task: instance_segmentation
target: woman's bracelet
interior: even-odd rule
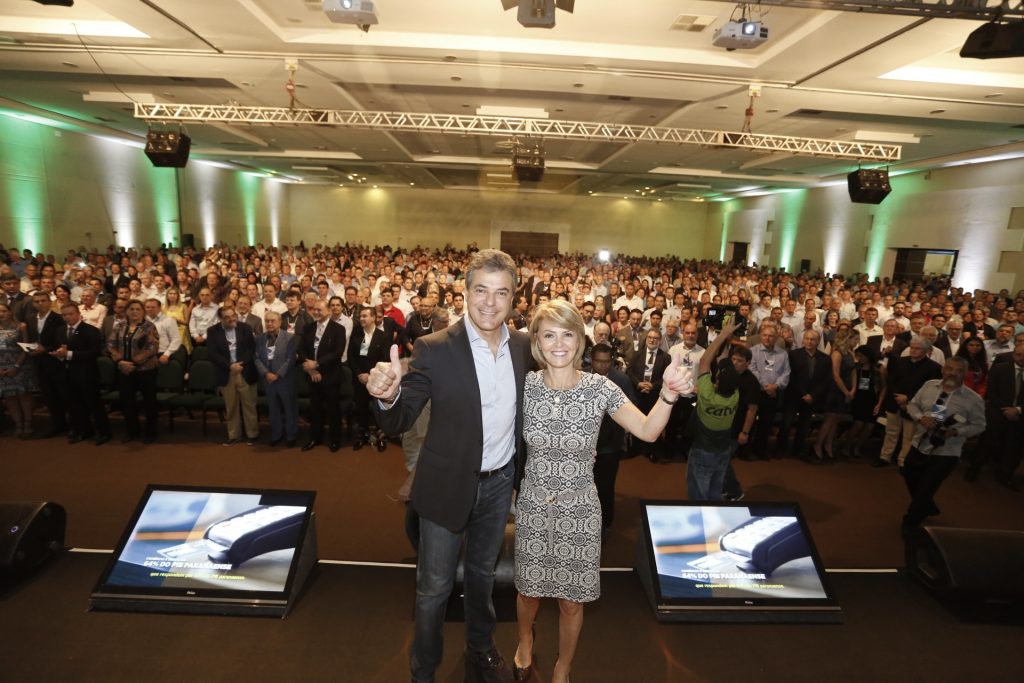
[[[674,405],[679,399],[678,395],[673,399],[669,401],[665,394],[663,389],[659,394],[659,399],[669,405]]]

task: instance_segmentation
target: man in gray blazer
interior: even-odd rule
[[[297,341],[296,336],[281,330],[281,315],[273,311],[268,311],[264,320],[266,332],[257,336],[256,342],[255,365],[265,389],[271,426],[271,437],[269,445],[275,446],[285,439],[289,448],[296,446],[297,432],[297,401],[294,369],[297,355]]]

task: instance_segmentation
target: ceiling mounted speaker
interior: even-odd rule
[[[182,168],[187,165],[191,143],[190,137],[183,133],[172,131],[149,131],[146,139],[145,153],[155,167],[167,167]]]
[[[890,194],[891,190],[888,171],[883,169],[870,170],[866,169],[859,169],[848,174],[848,189],[851,200],[855,203],[879,204]]]

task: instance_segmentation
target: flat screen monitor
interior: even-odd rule
[[[92,608],[161,611],[201,611],[230,614],[281,614],[317,559],[312,511],[316,492],[150,485],[143,495],[91,598]]]
[[[839,607],[828,585],[826,574],[797,503],[724,503],[672,501],[642,501],[643,528],[638,549],[638,572],[659,617],[668,620],[785,620],[789,619],[838,621]]]

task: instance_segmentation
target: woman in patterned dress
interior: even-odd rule
[[[637,437],[652,443],[664,429],[685,378],[675,362],[665,371],[663,393],[648,415],[641,413],[615,384],[602,375],[580,372],[584,333],[583,318],[569,302],[557,299],[538,306],[530,327],[533,355],[542,370],[526,375],[524,399],[524,437],[527,447],[525,470],[516,505],[515,576],[519,644],[513,661],[515,680],[528,680],[534,672],[533,626],[541,598],[550,597],[559,600],[559,656],[554,667],[552,683],[567,681],[583,620],[583,604],[598,599],[601,535],[601,509],[594,482],[593,467],[599,430],[605,413]]]
[[[10,306],[0,303],[0,393],[7,411],[15,422],[15,435],[21,438],[26,438],[32,434],[32,393],[35,389],[35,382],[30,366],[25,365],[27,356],[18,343],[27,341],[26,325],[15,320]]]

